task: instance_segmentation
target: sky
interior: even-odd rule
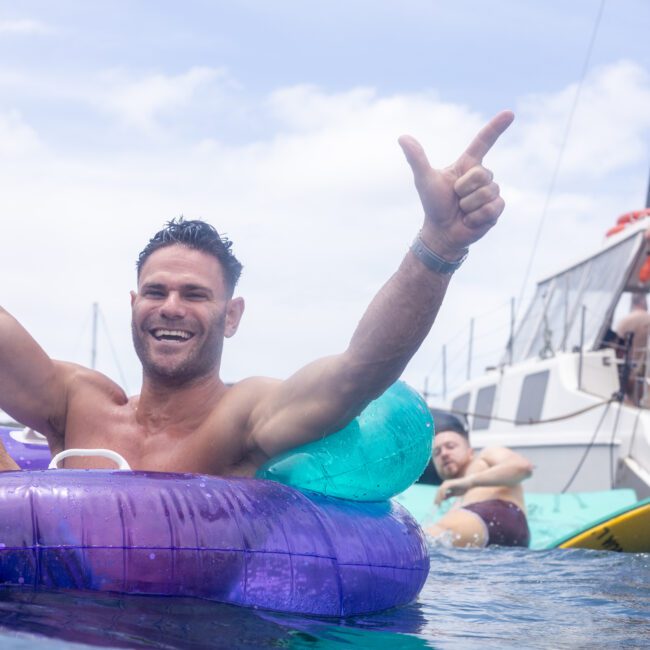
[[[502,0],[300,1],[119,0],[84,2],[0,2],[0,301],[53,357],[90,365],[92,304],[100,304],[97,367],[133,393],[138,393],[142,373],[131,344],[129,291],[135,288],[135,259],[150,237],[171,217],[203,218],[232,239],[244,269],[238,292],[247,302],[239,333],[225,345],[221,377],[232,382],[253,375],[287,377],[310,360],[344,350],[367,304],[399,264],[421,224],[422,210],[396,138],[407,132],[421,141],[434,167],[453,163],[483,124],[500,109],[513,109],[517,118],[486,158],[507,204],[499,224],[470,250],[469,258],[454,277],[433,330],[402,375],[409,384],[441,396],[442,347],[446,345],[448,389],[467,375],[470,322],[474,318],[472,374],[498,361],[507,339],[511,297],[526,299],[536,279],[597,248],[618,214],[644,207],[650,172],[650,3],[645,0]]]

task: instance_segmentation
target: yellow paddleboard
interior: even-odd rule
[[[553,544],[553,548],[577,548],[623,552],[650,552],[650,497],[624,509],[599,520]]]

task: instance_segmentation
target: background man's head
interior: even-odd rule
[[[232,243],[228,238],[222,237],[214,227],[200,220],[185,220],[181,217],[169,221],[164,228],[154,235],[140,254],[136,265],[139,279],[142,268],[147,260],[156,250],[173,245],[178,244],[194,249],[202,251],[216,258],[220,262],[229,296],[232,297],[243,267],[231,251]]]
[[[462,476],[473,458],[473,452],[470,445],[467,427],[461,419],[450,413],[433,409],[431,410],[434,420],[435,434],[433,446],[433,461],[438,475],[444,480]]]

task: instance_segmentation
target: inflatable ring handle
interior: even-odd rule
[[[12,430],[9,434],[12,439],[22,444],[26,444],[46,446],[48,445],[46,437],[33,429],[29,427],[26,427],[21,430]]]
[[[58,463],[62,460],[68,457],[83,456],[102,457],[111,460],[117,464],[119,471],[131,471],[131,468],[126,460],[118,453],[114,451],[106,449],[85,449],[71,448],[58,453],[53,457],[47,469],[58,469]]]

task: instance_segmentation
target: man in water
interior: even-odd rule
[[[455,163],[441,170],[432,169],[420,144],[408,135],[399,141],[411,169],[425,213],[422,228],[399,268],[373,299],[344,353],[314,361],[284,381],[254,376],[227,387],[219,376],[223,339],[235,335],[244,310],[244,300],[233,295],[241,267],[226,241],[204,222],[175,222],[154,236],[139,257],[137,292],[131,292],[133,341],[144,370],[141,394],[130,397],[108,377],[78,365],[51,360],[14,318],[0,309],[0,407],[18,421],[46,435],[52,454],[68,448],[108,448],[122,454],[132,469],[251,476],[268,458],[342,428],[397,379],[432,327],[451,275],[466,256],[468,246],[482,237],[495,224],[505,205],[490,173],[481,161],[514,118],[511,112],[501,112],[482,129]],[[67,458],[64,466],[75,468],[109,467],[104,458]],[[5,450],[0,448],[0,470],[18,469]]]
[[[437,506],[450,497],[461,497],[452,509],[434,524],[426,529],[432,537],[444,539],[450,537],[454,546],[467,547],[484,547],[492,544],[506,546],[529,546],[530,534],[525,513],[524,495],[521,482],[532,475],[533,467],[527,459],[509,449],[500,447],[487,448],[475,455],[471,447],[467,430],[460,419],[446,412],[439,411],[434,413],[436,431],[434,440],[433,461],[438,474],[443,480],[434,499]]]

